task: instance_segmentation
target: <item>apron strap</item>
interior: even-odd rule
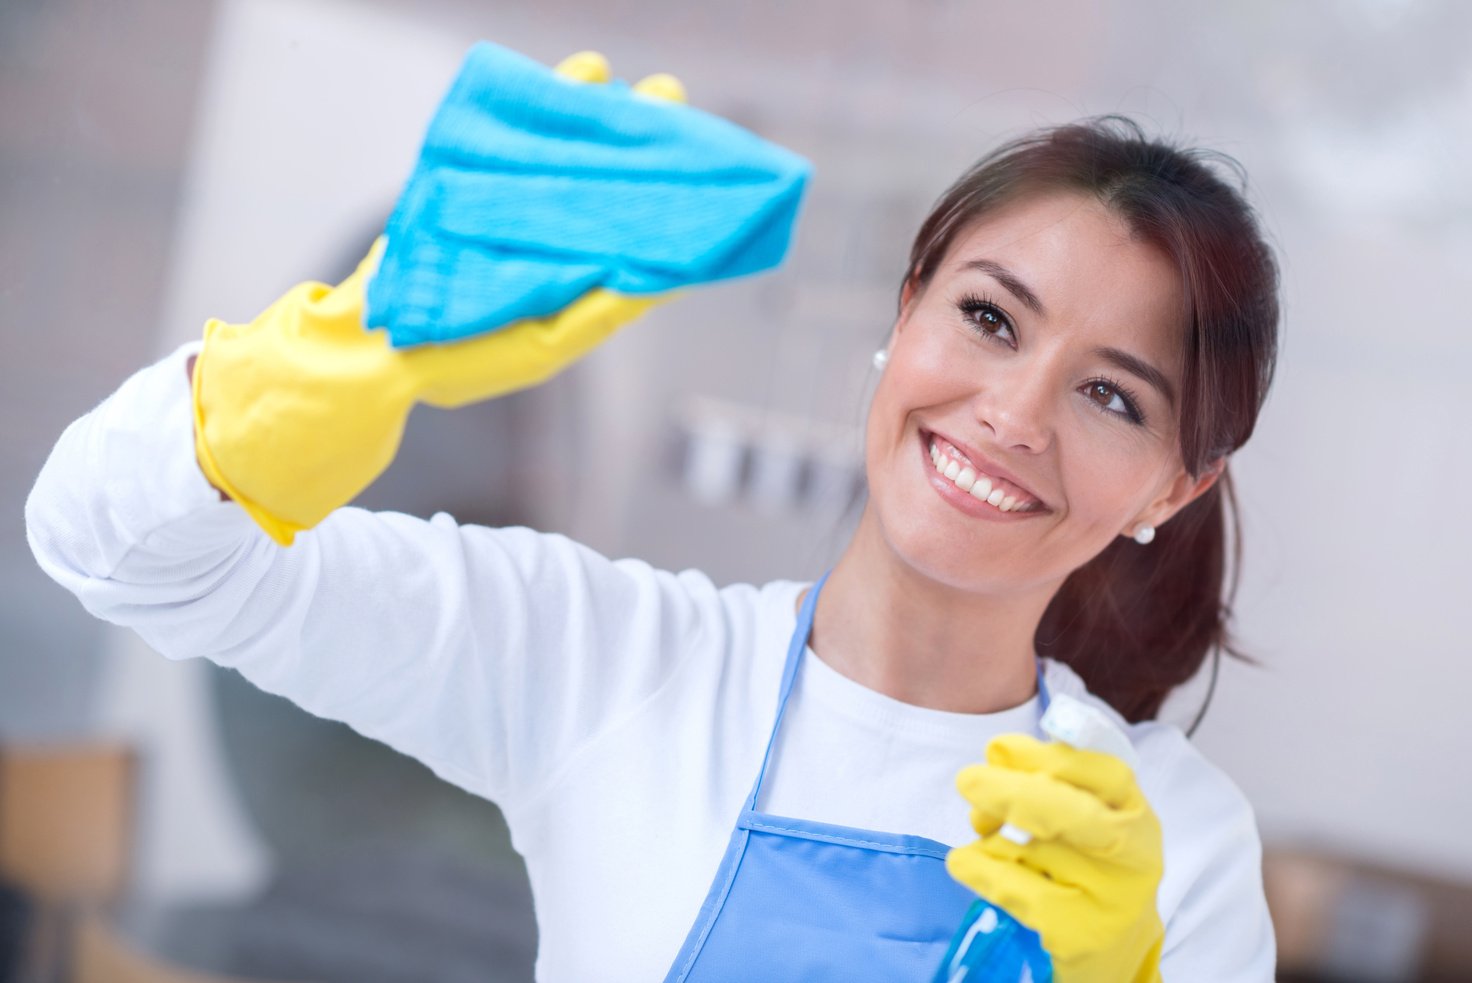
[[[777,711],[760,767],[746,805],[748,811],[755,810],[760,791],[798,670],[811,633],[818,595],[830,574],[826,573],[810,589],[801,607],[789,646],[780,687]]]

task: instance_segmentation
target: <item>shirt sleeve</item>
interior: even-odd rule
[[[462,526],[445,513],[426,521],[405,515],[341,508],[286,549],[276,545],[233,503],[221,502],[194,461],[189,389],[184,362],[196,346],[190,344],[129,379],[115,394],[63,432],[26,502],[27,538],[41,567],[97,617],[130,628],[168,658],[205,657],[322,717],[338,720],[423,762],[445,779],[505,805],[537,791],[578,748],[630,714],[673,679],[701,633],[720,623],[720,600],[714,585],[699,572],[667,573],[636,561],[611,561],[563,537],[526,530]]]
[[[1151,724],[1150,742],[1161,766],[1142,776],[1142,786],[1161,820],[1167,865],[1157,901],[1166,930],[1160,970],[1164,983],[1270,983],[1275,977],[1275,937],[1262,882],[1262,850],[1251,805],[1233,782],[1196,750],[1178,729]]]

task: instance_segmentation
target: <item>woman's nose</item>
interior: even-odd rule
[[[1053,394],[1055,387],[1049,383],[1044,372],[1028,370],[1018,366],[1008,371],[1002,371],[991,377],[975,397],[974,406],[978,422],[992,433],[998,446],[1018,451],[1036,453],[1045,450],[1052,440],[1056,408]]]

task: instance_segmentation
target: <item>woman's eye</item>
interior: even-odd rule
[[[1007,315],[990,302],[981,300],[968,298],[959,305],[964,316],[982,334],[992,336],[1008,344],[1015,344],[1015,332]]]
[[[1143,417],[1134,401],[1116,385],[1103,380],[1095,380],[1085,384],[1084,393],[1103,410],[1120,415],[1137,424],[1142,423]]]

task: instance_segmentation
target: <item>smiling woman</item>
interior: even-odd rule
[[[1037,569],[1048,585],[1036,641],[1039,652],[1066,662],[1129,720],[1154,718],[1167,694],[1229,648],[1232,489],[1225,460],[1250,437],[1273,374],[1277,345],[1277,271],[1248,205],[1215,171],[1233,167],[1224,157],[1149,141],[1126,119],[1108,118],[1030,135],[985,157],[942,196],[916,237],[902,291],[899,331],[917,310],[967,326],[1000,349],[958,344],[953,370],[970,373],[975,418],[965,426],[1059,495],[1059,525],[1092,518],[1103,524],[1074,539],[1062,571]],[[1080,394],[1109,418],[1088,424],[1052,402],[1064,390]],[[1111,513],[1089,513],[1112,493],[1122,495]],[[995,429],[1013,424],[1037,428],[1021,435]],[[1154,542],[1142,551],[1119,533]],[[1044,399],[1037,412],[1019,400]]]
[[[338,507],[274,542],[244,507],[218,495],[200,471],[191,389],[238,388],[241,408],[293,392],[272,418],[225,415],[229,430],[295,494],[341,483],[330,455],[282,454],[325,434],[356,435],[391,458],[398,431],[365,408],[383,403],[382,378],[427,381],[448,370],[470,395],[489,395],[506,358],[466,359],[452,346],[416,356],[384,348],[362,324],[371,260],[339,287],[298,287],[250,325],[214,327],[260,355],[247,366],[191,344],[133,378],[61,437],[26,506],[29,540],[42,566],[100,617],[131,626],[168,657],[205,657],[425,762],[441,777],[500,804],[535,891],[541,981],[929,980],[978,895],[1036,934],[1060,983],[1271,980],[1274,956],[1253,814],[1240,792],[1173,727],[1153,721],[1162,699],[1225,642],[1226,458],[1250,435],[1272,371],[1277,316],[1274,266],[1246,206],[1205,157],[1148,140],[1128,122],[1107,119],[1038,133],[988,156],[942,197],[916,240],[865,431],[869,499],[852,540],[824,580],[717,587],[706,575],[607,559],[558,535]],[[1126,731],[1139,764],[1030,737],[1053,694],[1086,700]],[[557,318],[506,325],[493,343],[532,350],[549,373],[580,356],[613,328],[605,317],[569,345]]]
[[[993,152],[944,194],[917,235],[865,431],[869,495],[853,539],[826,582],[815,616],[811,642],[820,659],[859,683],[904,703],[967,716],[1001,713],[1048,687],[1033,678],[1041,656],[1062,661],[1129,721],[1152,720],[1166,695],[1227,644],[1230,591],[1225,590],[1227,457],[1249,437],[1272,375],[1278,318],[1276,267],[1245,202],[1210,169],[1205,156],[1149,140],[1128,120],[1105,119],[1038,133]],[[1141,810],[1135,782],[1101,778],[1105,765],[1080,759],[1041,763],[1051,751],[1006,749],[1004,737],[962,784],[980,840],[949,855],[950,874],[1040,933],[1060,980],[1157,979],[1164,944],[1155,901],[1165,842],[1179,844],[1167,870],[1198,848],[1212,854],[1226,846],[1211,829],[1184,824],[1163,801]],[[1179,978],[1268,978],[1260,930],[1235,956]],[[1057,843],[1041,848],[1014,844],[1000,831],[1022,812],[1024,829],[1053,828]],[[1237,876],[1255,879],[1256,851],[1238,843]],[[1107,830],[1107,847],[1058,852]],[[1263,911],[1259,887],[1237,899],[1242,911]],[[1075,811],[1080,790],[1098,797]],[[1079,854],[1099,865],[1080,874]],[[1128,857],[1121,843],[1147,844]]]

